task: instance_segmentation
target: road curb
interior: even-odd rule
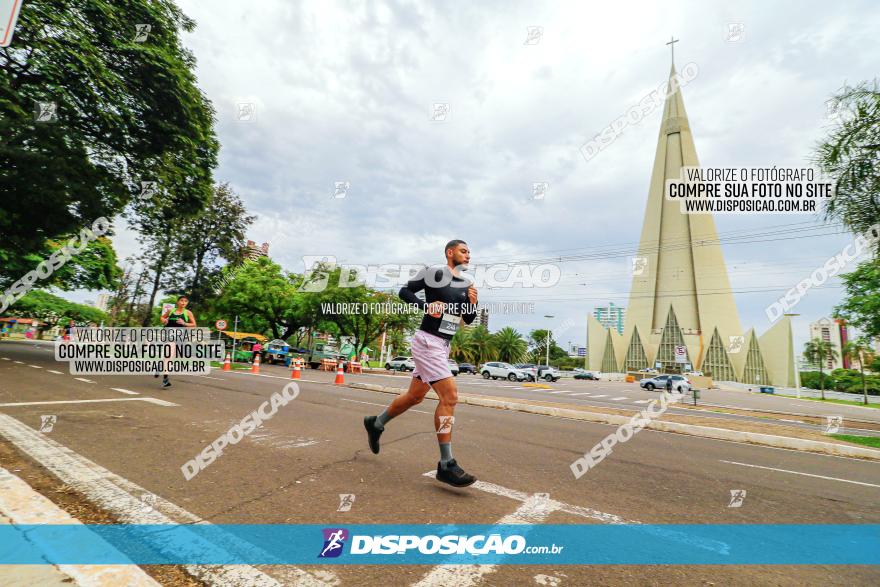
[[[644,427],[653,430],[689,435],[706,438],[811,452],[815,453],[880,461],[880,450],[840,444],[759,433],[732,430],[657,420],[652,420]],[[630,421],[632,417],[613,414],[607,414],[547,406],[542,406],[468,395],[459,393],[457,403],[543,415],[606,424],[621,425]],[[349,383],[348,387],[398,395],[406,391],[401,388],[391,387],[366,383]],[[427,397],[439,399],[434,391],[429,390]]]

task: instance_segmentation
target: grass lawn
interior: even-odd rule
[[[251,363],[231,363],[232,370],[251,370]],[[211,365],[212,369],[222,369],[223,363],[218,362],[214,361],[211,361]]]
[[[861,436],[840,434],[832,434],[831,436],[837,439],[845,441],[864,445],[875,448],[880,448],[880,437]]]
[[[870,403],[866,405],[861,401],[856,401],[833,399],[829,399],[823,400],[819,398],[802,397],[799,399],[804,399],[814,401],[847,405],[851,405],[874,408],[880,408],[880,404]],[[794,396],[786,396],[789,397],[796,397]]]

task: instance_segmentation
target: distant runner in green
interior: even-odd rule
[[[189,301],[186,296],[180,296],[177,300],[175,306],[163,313],[160,319],[165,328],[192,328],[196,327],[196,318],[192,312],[186,309]],[[171,386],[167,370],[167,362],[165,362],[166,368],[163,376],[162,387],[166,388]],[[158,377],[158,372],[153,376]]]

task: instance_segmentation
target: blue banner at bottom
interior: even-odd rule
[[[679,565],[880,565],[880,525],[632,525],[355,525],[337,526],[307,525],[0,525],[0,564],[333,564],[434,565],[438,564]]]

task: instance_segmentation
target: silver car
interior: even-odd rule
[[[671,389],[683,393],[692,390],[692,382],[685,377],[680,375],[660,375],[653,377],[640,380],[640,387],[649,391],[656,389],[665,390],[667,386],[667,380],[671,377]]]
[[[522,381],[528,378],[529,374],[524,371],[517,369],[512,364],[501,362],[488,362],[481,367],[480,371],[484,379],[496,379],[503,378],[512,381]]]

